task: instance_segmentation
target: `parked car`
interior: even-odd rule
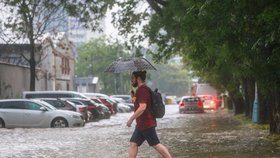
[[[209,110],[214,110],[218,109],[219,102],[214,96],[210,95],[199,95],[199,96],[201,99],[202,100],[204,109]]]
[[[85,124],[83,116],[79,113],[71,111],[62,110],[58,110],[54,107],[47,103],[43,101],[38,100],[16,99],[9,99],[5,100],[0,100],[0,127],[2,128],[7,127],[5,128],[28,127],[38,127],[42,128],[51,127],[55,128],[72,127],[81,127]]]
[[[97,120],[103,118],[103,114],[104,115],[101,110],[101,108],[98,108],[98,107],[94,102],[89,99],[75,98],[63,98],[78,105],[83,105],[87,106],[89,112],[91,112],[92,116],[93,117],[89,117],[89,121]]]
[[[66,99],[52,98],[42,98],[44,99],[40,99],[50,104],[56,108],[62,110],[66,110],[78,112],[82,114],[86,122],[87,120],[88,122],[88,113],[87,106],[83,105],[78,105],[71,102]]]
[[[112,113],[111,112],[108,107],[103,104],[102,102],[95,99],[91,99],[93,103],[94,102],[97,106],[98,109],[100,109],[98,110],[102,112],[102,118],[107,119],[109,119],[110,118]]]
[[[107,106],[103,104],[101,100],[97,97],[96,96],[92,96],[90,97],[89,97],[96,105],[101,106],[103,111],[105,115],[106,120],[107,119],[110,118],[111,114],[112,114],[110,110]]]
[[[89,99],[81,93],[73,91],[24,91],[22,97],[23,98],[27,98],[25,99],[30,98],[28,99],[33,98],[76,98]]]
[[[185,96],[183,97],[182,97],[180,102],[179,105],[179,113],[194,112],[199,112],[203,113],[204,112],[203,103],[200,98],[201,97],[195,96]]]
[[[134,110],[134,104],[131,103],[127,103],[124,99],[115,97],[115,98],[110,97],[112,101],[116,102],[118,106],[118,111],[121,112],[129,112]],[[126,108],[129,107],[129,109]]]
[[[104,105],[108,107],[112,114],[116,114],[118,112],[117,107],[117,103],[113,102],[108,95],[103,94],[99,93],[82,93],[87,97],[91,98],[95,97],[99,97],[98,98]]]
[[[126,102],[123,101],[123,99],[119,98],[111,98],[113,102],[117,103],[118,110],[117,108],[118,112],[122,113],[127,112],[131,112],[132,111],[130,107],[124,103]],[[122,101],[120,101],[121,99]]]
[[[120,98],[124,100],[126,104],[127,103],[133,104],[132,99],[133,98],[129,95],[112,95],[109,97],[114,98]]]

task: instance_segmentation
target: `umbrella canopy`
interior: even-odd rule
[[[104,72],[117,73],[123,72],[126,71],[137,71],[152,70],[156,70],[156,68],[146,59],[142,57],[132,57],[130,58],[121,58],[117,60],[112,62],[105,70]]]

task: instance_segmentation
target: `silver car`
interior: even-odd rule
[[[87,116],[88,109],[87,111],[87,106],[83,105],[78,105],[71,102],[65,99],[53,98],[41,98],[43,99],[39,99],[46,102],[58,109],[63,110],[74,111],[79,113],[82,114],[86,122],[88,119],[88,114]]]
[[[4,127],[8,128],[25,127],[38,127],[42,128],[49,127],[57,128],[68,127],[73,127],[84,126],[85,123],[83,117],[80,113],[74,112],[72,111],[58,110],[49,104],[43,101],[38,100],[16,99],[11,99],[7,100],[0,100],[0,128],[4,128]]]
[[[203,107],[203,103],[200,98],[201,97],[195,96],[183,96],[179,104],[179,113],[196,112],[198,112],[203,113],[204,111]]]

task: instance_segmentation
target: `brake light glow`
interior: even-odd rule
[[[178,105],[182,106],[185,106],[184,102],[182,102]]]
[[[198,102],[197,105],[199,106],[203,106],[203,102]]]
[[[86,110],[83,108],[79,108],[80,113],[81,112],[85,112]]]
[[[88,106],[88,109],[94,109],[94,106]]]

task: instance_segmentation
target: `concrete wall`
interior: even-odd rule
[[[0,99],[21,98],[22,96],[22,92],[25,91],[29,91],[30,79],[30,71],[28,67],[19,66],[0,62]],[[53,85],[53,80],[41,75],[37,74],[35,91],[46,90],[54,90],[50,87]],[[56,82],[56,90],[73,90],[73,80],[71,76],[70,80],[57,79]]]

